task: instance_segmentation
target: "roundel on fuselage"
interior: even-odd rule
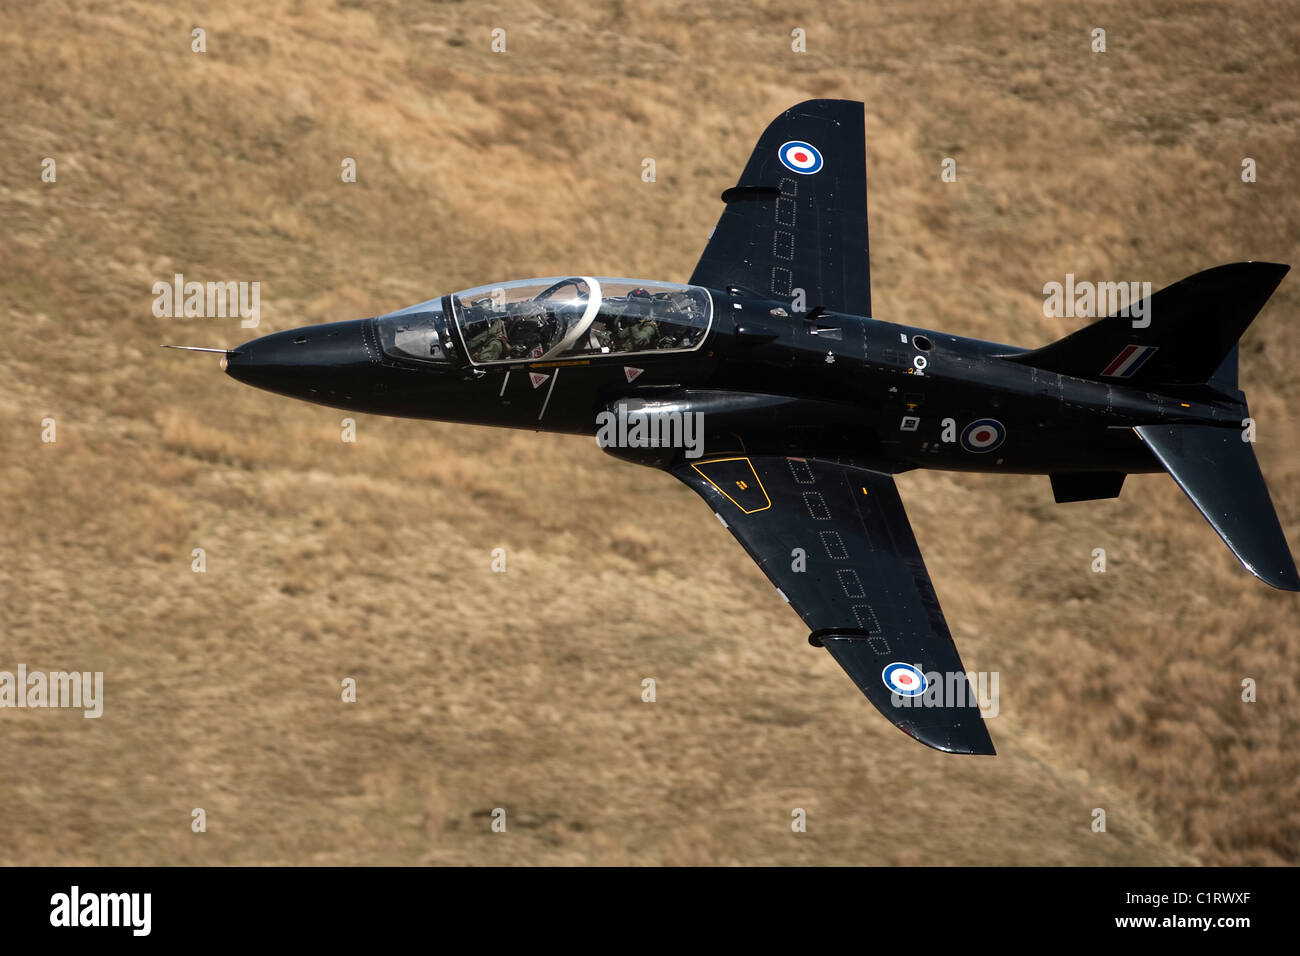
[[[984,418],[971,423],[963,431],[961,437],[961,445],[965,450],[976,453],[982,453],[992,451],[1001,445],[1005,438],[1006,432],[1005,428],[999,421],[989,418]]]

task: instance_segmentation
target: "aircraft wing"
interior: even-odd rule
[[[690,279],[691,283],[721,290],[732,285],[778,299],[793,300],[797,289],[805,290],[805,312],[819,306],[829,311],[870,316],[864,125],[863,103],[843,100],[811,100],[790,108],[771,123],[757,143],[736,186],[721,194],[726,206]]]
[[[891,721],[910,736],[938,750],[987,755],[995,753],[891,475],[858,465],[824,460],[741,454],[686,462],[674,468],[672,473],[702,496],[812,630],[810,642],[824,646],[870,700]]]

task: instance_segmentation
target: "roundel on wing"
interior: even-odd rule
[[[982,453],[992,451],[1001,445],[1006,435],[1006,429],[999,421],[989,418],[984,418],[971,423],[963,431],[961,437],[961,445],[965,450],[976,453]]]
[[[882,680],[891,693],[906,697],[915,697],[923,694],[928,685],[927,679],[920,669],[910,664],[899,662],[895,662],[886,666],[882,673]]]
[[[819,150],[810,144],[802,141],[789,141],[782,145],[778,152],[779,159],[784,166],[794,172],[804,175],[810,175],[819,172],[823,165],[823,159]]]

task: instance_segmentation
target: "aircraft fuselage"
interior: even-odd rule
[[[1158,472],[1163,468],[1132,430],[1133,425],[1167,423],[1241,424],[1245,405],[1198,387],[1155,393],[1117,383],[1074,378],[1005,360],[1019,348],[869,318],[818,311],[790,316],[787,303],[710,289],[714,318],[706,337],[695,350],[472,364],[461,333],[453,328],[453,361],[438,367],[393,357],[382,349],[373,318],[276,332],[241,346],[228,357],[227,372],[243,382],[308,401],[355,412],[595,436],[600,412],[622,404],[705,413],[710,435],[743,430],[749,450],[813,456],[865,455],[893,462],[895,471],[913,467],[982,472]]]

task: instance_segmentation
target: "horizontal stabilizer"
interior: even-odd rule
[[[1149,425],[1134,429],[1248,570],[1275,588],[1300,592],[1300,578],[1250,443],[1243,440],[1240,429],[1229,426],[1193,425]]]

